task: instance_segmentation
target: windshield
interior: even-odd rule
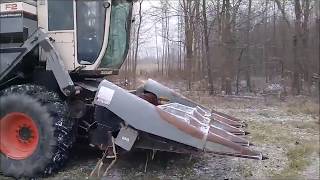
[[[124,0],[120,1],[113,0],[112,3],[111,18],[110,22],[109,37],[108,43],[107,50],[100,64],[99,68],[119,69],[126,58],[129,46],[129,41],[131,21],[132,9],[132,2],[128,2]]]

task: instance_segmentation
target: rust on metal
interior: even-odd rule
[[[213,120],[212,122],[211,120],[211,125],[213,125],[221,128],[227,131],[236,135],[245,135],[245,132],[244,131],[240,129],[230,125],[226,123],[222,122],[218,120]]]
[[[201,139],[205,136],[204,132],[203,132],[195,127],[196,126],[192,126],[183,120],[180,120],[176,117],[172,115],[171,114],[164,111],[157,107],[155,107],[157,112],[158,112],[161,118],[177,128],[178,129],[196,138]]]
[[[239,119],[232,116],[228,115],[224,113],[213,110],[211,110],[211,112],[219,115],[225,117],[234,121],[242,122],[243,121]]]
[[[193,111],[193,113],[192,113],[194,117],[200,121],[202,123],[206,124],[210,124],[211,119],[209,118],[207,118],[202,115],[197,111]]]
[[[240,137],[238,137],[230,133],[226,132],[226,131],[213,126],[210,126],[210,128],[207,136],[205,140],[214,143],[220,144],[225,146],[237,152],[239,154],[233,154],[236,156],[258,156],[260,155],[241,145],[249,145],[248,141]],[[202,123],[194,118],[190,117],[190,122],[188,122],[165,111],[164,111],[158,107],[155,107],[161,118],[165,121],[187,134],[191,135],[191,136],[196,138],[201,139],[205,138],[205,132],[201,131],[200,127],[204,126]]]
[[[220,144],[230,148],[238,152],[239,152],[240,155],[254,156],[258,156],[261,155],[247,148],[237,144],[222,137],[211,132],[209,132],[207,140],[211,142]]]
[[[232,142],[244,145],[249,146],[249,141],[245,139],[230,133],[222,129],[212,126],[211,126],[209,130],[209,132],[213,133],[225,138],[226,139],[232,141]]]
[[[237,127],[242,127],[245,126],[241,123],[237,121],[234,121],[226,117],[222,116],[218,114],[212,113],[212,118],[216,120],[218,120],[222,122],[224,122],[232,126]]]
[[[144,94],[140,94],[137,96],[143,99],[156,106],[159,105],[158,100],[158,99],[154,94],[150,93],[142,93]]]

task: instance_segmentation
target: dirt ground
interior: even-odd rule
[[[246,121],[248,125],[246,130],[252,133],[248,137],[255,145],[253,148],[260,151],[270,159],[262,161],[210,155],[196,157],[192,157],[185,155],[181,155],[170,153],[156,153],[154,160],[149,160],[145,171],[145,165],[147,152],[131,152],[121,157],[112,168],[104,179],[319,179],[319,104],[315,100],[305,97],[300,97],[288,98],[282,102],[276,99],[266,101],[262,98],[252,99],[220,97],[211,97],[204,94],[199,94],[192,92],[184,92],[182,93],[194,100],[202,103],[213,109],[226,113]],[[77,147],[73,149],[73,155],[66,168],[52,177],[47,178],[52,180],[69,179],[93,179],[88,177],[91,171],[94,167],[100,155],[99,151]],[[5,178],[0,176],[0,180]]]

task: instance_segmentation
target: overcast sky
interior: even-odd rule
[[[140,35],[142,44],[139,51],[139,55],[144,56],[151,56],[156,57],[156,37],[157,37],[159,52],[162,52],[161,47],[162,47],[161,28],[161,22],[155,22],[155,18],[150,16],[150,12],[151,14],[155,9],[159,7],[159,9],[161,5],[159,0],[144,0],[142,4],[143,21]],[[170,39],[175,39],[176,41],[178,34],[177,29],[177,25],[178,19],[176,18],[170,18]],[[136,3],[135,10],[135,15],[139,14],[138,13],[139,8],[138,3]],[[170,0],[173,5],[178,0]],[[136,16],[136,20],[138,20],[138,16]]]

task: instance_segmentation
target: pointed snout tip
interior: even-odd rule
[[[249,132],[245,131],[245,135],[248,135],[252,133]]]

